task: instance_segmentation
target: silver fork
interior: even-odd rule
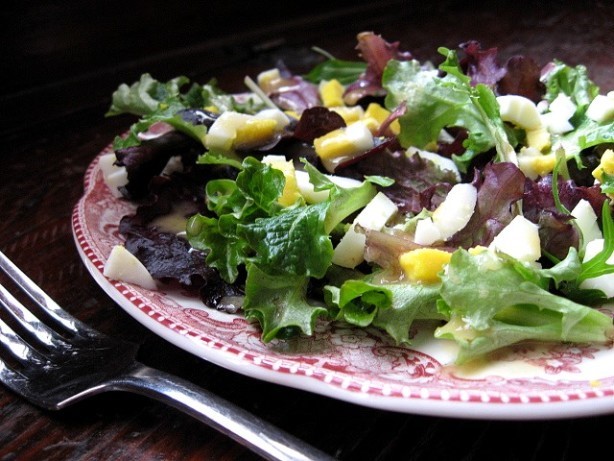
[[[169,405],[211,426],[269,460],[327,460],[333,458],[239,407],[206,390],[178,377],[144,365],[136,360],[138,345],[104,335],[76,319],[58,305],[0,251],[0,267],[37,306],[38,317],[0,283],[0,312],[6,321],[0,316],[0,382],[38,407],[49,410],[60,410],[87,398],[108,391],[126,391],[152,398]]]

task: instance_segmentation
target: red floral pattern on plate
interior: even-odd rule
[[[460,368],[453,364],[455,346],[447,341],[434,339],[428,323],[417,328],[412,347],[398,346],[380,330],[352,328],[344,324],[319,324],[313,337],[266,344],[261,343],[259,329],[239,315],[226,314],[204,307],[200,301],[175,292],[153,291],[106,279],[102,274],[104,263],[113,246],[122,242],[118,229],[119,218],[135,209],[133,204],[113,196],[105,185],[96,158],[87,170],[84,181],[86,191],[73,212],[73,229],[76,243],[85,264],[101,287],[135,318],[176,345],[205,359],[247,375],[368,406],[412,413],[452,416],[523,419],[595,414],[614,411],[614,351],[611,346],[579,345],[519,345],[496,353],[490,362]],[[110,145],[101,154],[112,152]]]

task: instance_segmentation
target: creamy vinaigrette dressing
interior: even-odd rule
[[[186,228],[187,219],[194,213],[194,204],[190,202],[173,203],[173,208],[171,212],[165,215],[159,216],[152,221],[152,225],[159,229],[159,231],[177,234],[184,233]]]

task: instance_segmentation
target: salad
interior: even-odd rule
[[[485,49],[472,40],[455,49],[440,48],[441,64],[423,62],[373,32],[358,33],[356,61],[339,60],[322,51],[322,61],[307,74],[296,74],[282,64],[245,79],[246,93],[229,94],[214,80],[202,85],[181,76],[162,83],[146,73],[137,82],[118,86],[107,115],[133,114],[138,120],[113,143],[114,152],[99,159],[105,181],[119,199],[132,201],[139,206],[118,224],[125,243],[113,250],[105,266],[105,276],[155,289],[162,284],[175,284],[198,293],[206,307],[238,313],[259,324],[264,342],[312,334],[317,322],[339,322],[382,329],[399,344],[410,344],[417,324],[433,325],[433,336],[459,344],[458,364],[522,341],[613,343],[614,329],[611,312],[604,305],[614,297],[614,226],[610,210],[614,189],[614,92],[602,94],[583,65],[570,66],[556,59],[541,67],[529,57],[516,56],[499,65],[496,48]]]

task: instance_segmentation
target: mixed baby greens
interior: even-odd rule
[[[261,325],[263,342],[299,334],[312,335],[317,321],[341,321],[361,327],[373,326],[384,330],[399,343],[411,343],[412,323],[423,320],[438,321],[435,337],[455,341],[460,345],[459,363],[523,340],[611,343],[614,333],[611,315],[600,308],[614,293],[603,288],[612,285],[614,237],[609,194],[614,190],[614,164],[607,163],[614,140],[614,113],[591,103],[602,96],[583,66],[572,67],[556,60],[541,68],[526,57],[513,57],[503,67],[497,63],[495,49],[483,50],[476,42],[466,42],[459,50],[439,49],[444,61],[438,66],[422,62],[372,33],[358,34],[361,61],[342,61],[330,56],[302,77],[282,68],[262,73],[249,95],[226,95],[213,80],[204,86],[180,76],[165,83],[146,75],[130,86],[122,84],[114,94],[108,116],[129,113],[139,117],[127,135],[115,139],[116,165],[127,169],[127,182],[119,188],[125,197],[141,205],[136,215],[124,217],[120,228],[128,247],[158,280],[174,280],[200,290],[206,305],[238,309]],[[468,213],[444,212],[442,205],[460,183],[470,188]],[[503,95],[513,95],[529,115],[541,117],[531,126],[502,112]],[[179,234],[156,225],[156,217],[176,211],[179,202],[187,221]],[[335,250],[347,234],[360,256],[355,264]],[[365,212],[376,199],[392,212],[383,217]],[[552,122],[561,104],[568,108],[566,118]],[[179,159],[180,166],[169,169],[170,159]],[[589,216],[581,221],[571,210]],[[518,253],[509,246],[529,249]]]

